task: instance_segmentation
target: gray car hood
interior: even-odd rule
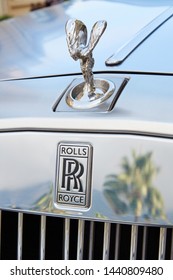
[[[154,19],[167,10],[173,1],[71,1],[66,3],[55,5],[49,8],[42,9],[17,18],[13,18],[5,21],[0,24],[0,59],[1,63],[0,74],[0,79],[23,78],[40,76],[63,75],[67,75],[81,72],[79,62],[73,61],[68,52],[64,28],[66,21],[70,18],[77,18],[83,21],[87,26],[89,31],[97,20],[106,20],[108,24],[107,28],[99,43],[94,51],[95,64],[94,69],[95,72],[103,71],[132,72],[140,72],[173,73],[173,56],[171,55],[173,47],[172,33],[173,21],[172,17],[148,38],[119,66],[106,66],[105,61],[139,32]]]

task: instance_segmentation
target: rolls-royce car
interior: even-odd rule
[[[0,22],[0,203],[0,252],[2,260],[34,260],[38,259],[55,260],[100,260],[114,260],[173,259],[173,99],[173,1],[169,0],[70,0],[17,17]]]

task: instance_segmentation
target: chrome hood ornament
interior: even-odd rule
[[[94,65],[94,60],[92,52],[102,35],[105,30],[107,25],[106,21],[97,21],[93,26],[88,44],[87,43],[87,29],[84,23],[81,20],[69,19],[66,24],[67,45],[71,56],[74,60],[80,60],[80,65],[84,80],[84,82],[78,84],[73,87],[67,97],[67,102],[71,107],[79,109],[86,109],[91,108],[97,106],[111,96],[114,91],[114,84],[109,81],[101,79],[94,79],[92,70]]]

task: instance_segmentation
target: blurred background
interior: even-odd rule
[[[0,0],[0,19],[2,20],[6,18],[20,15],[24,14],[30,11],[45,7],[53,5],[57,3],[62,2],[62,0]]]

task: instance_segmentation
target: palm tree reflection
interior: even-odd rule
[[[131,160],[126,157],[122,158],[121,167],[122,171],[118,175],[114,174],[108,175],[105,182],[104,187],[104,193],[107,199],[108,199],[114,210],[118,214],[133,214],[135,218],[136,222],[140,216],[146,219],[155,218],[165,219],[164,208],[164,202],[160,192],[153,186],[153,181],[159,171],[159,167],[156,167],[152,159],[152,152],[137,155],[135,151],[132,151],[132,155]]]
[[[49,187],[49,191],[45,192],[42,196],[37,199],[37,201],[35,201],[33,206],[33,210],[37,210],[38,212],[38,210],[45,211],[49,209],[52,209],[52,203],[53,191],[53,187],[51,184]]]

